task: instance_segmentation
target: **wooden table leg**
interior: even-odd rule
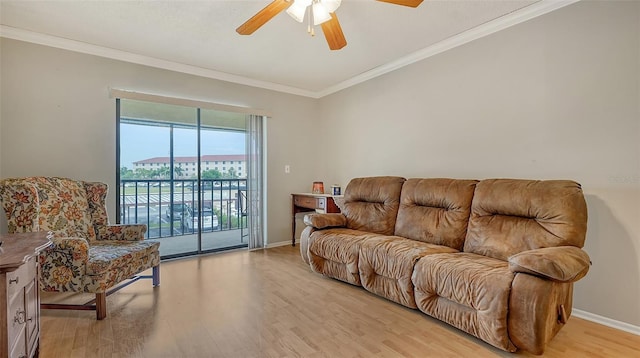
[[[301,212],[305,212],[314,211],[315,209],[306,208],[297,206],[294,204],[292,204],[292,246],[295,247],[296,233],[296,214]]]
[[[295,242],[296,224],[296,212],[295,205],[293,206],[292,223],[292,246],[295,247]]]
[[[96,299],[95,303],[96,311],[96,316],[97,320],[102,320],[106,317],[107,313],[106,300],[106,295],[105,291],[100,293],[96,293]]]

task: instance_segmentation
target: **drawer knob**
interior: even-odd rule
[[[14,278],[16,279],[11,279],[9,280],[9,284],[15,284],[13,283],[18,284],[19,282],[19,277]]]
[[[14,318],[14,323],[20,324],[24,324],[26,322],[25,319],[26,313],[27,312],[18,310]]]

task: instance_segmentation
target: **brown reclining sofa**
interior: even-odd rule
[[[509,179],[468,180],[448,179],[407,179],[396,177],[370,177],[352,179],[345,191],[342,214],[309,214],[304,217],[306,227],[301,236],[301,255],[313,271],[355,285],[362,286],[369,291],[448,323],[502,350],[513,352],[519,349],[542,355],[546,345],[567,321],[572,309],[573,283],[586,275],[590,264],[589,256],[582,249],[587,227],[587,208],[580,184],[566,180],[548,180],[544,181]]]

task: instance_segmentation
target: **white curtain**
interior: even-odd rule
[[[247,219],[249,236],[248,247],[250,250],[263,248],[265,245],[265,237],[264,233],[265,227],[264,219],[265,215],[264,210],[264,196],[265,192],[264,183],[264,128],[266,128],[266,116],[256,115],[249,115],[247,118],[246,130],[247,136],[246,147],[247,161]]]

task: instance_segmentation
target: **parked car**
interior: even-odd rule
[[[183,203],[175,203],[170,206],[166,208],[165,214],[168,219],[172,219],[171,218],[173,212],[173,220],[175,221],[180,220],[184,217],[189,217],[193,216],[191,207],[187,204]]]
[[[202,231],[210,231],[218,229],[219,223],[217,215],[212,212],[214,211],[210,208],[203,208],[202,213]],[[199,214],[197,210],[194,210],[191,217],[185,217],[183,224],[187,230],[197,231],[199,227]]]

